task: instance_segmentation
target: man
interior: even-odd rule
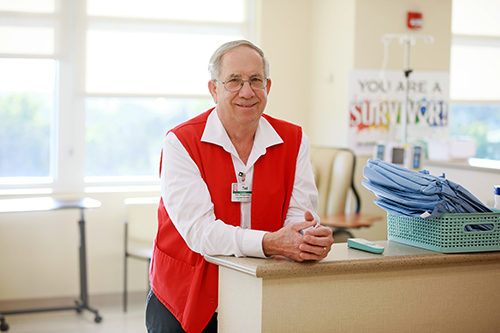
[[[331,230],[318,225],[315,215],[317,208],[317,192],[309,160],[309,140],[298,126],[263,115],[271,85],[268,62],[261,49],[245,40],[226,43],[215,52],[209,63],[211,77],[208,86],[216,107],[172,129],[166,136],[162,151],[161,174],[162,196],[158,211],[158,229],[153,252],[150,277],[152,290],[148,298],[145,321],[149,332],[208,332],[217,330],[218,267],[203,260],[203,255],[225,255],[265,257],[281,255],[300,262],[306,260],[320,260],[326,257],[333,242]]]

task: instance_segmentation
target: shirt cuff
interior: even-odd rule
[[[262,242],[264,235],[268,232],[257,230],[252,230],[246,229],[243,235],[242,244],[242,252],[244,256],[263,258],[266,258],[262,246]]]

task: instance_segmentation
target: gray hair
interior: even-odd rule
[[[221,70],[222,56],[227,52],[237,47],[242,46],[247,46],[257,51],[262,58],[264,63],[264,73],[266,78],[270,78],[270,67],[269,62],[265,56],[263,51],[258,47],[249,41],[245,40],[237,40],[235,41],[227,42],[219,47],[214,53],[211,58],[209,62],[208,68],[210,75],[211,80],[218,80]]]

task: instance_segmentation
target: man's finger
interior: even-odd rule
[[[330,237],[328,236],[332,235],[332,231],[330,228],[322,226],[319,226],[315,228],[310,230],[308,233],[309,235],[319,237]]]
[[[292,229],[296,231],[300,231],[302,230],[310,227],[316,225],[316,222],[313,220],[309,221],[298,222],[291,224]]]
[[[310,221],[314,220],[314,216],[313,215],[310,211],[306,211],[304,214],[304,217],[306,221]]]

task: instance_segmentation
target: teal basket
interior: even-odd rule
[[[388,238],[389,240],[444,253],[460,253],[469,252],[500,251],[500,213],[478,213],[444,214],[437,218],[423,218],[403,216],[388,213],[387,226],[388,224]],[[484,231],[468,231],[465,227],[476,225],[485,225],[489,225],[492,230]]]

